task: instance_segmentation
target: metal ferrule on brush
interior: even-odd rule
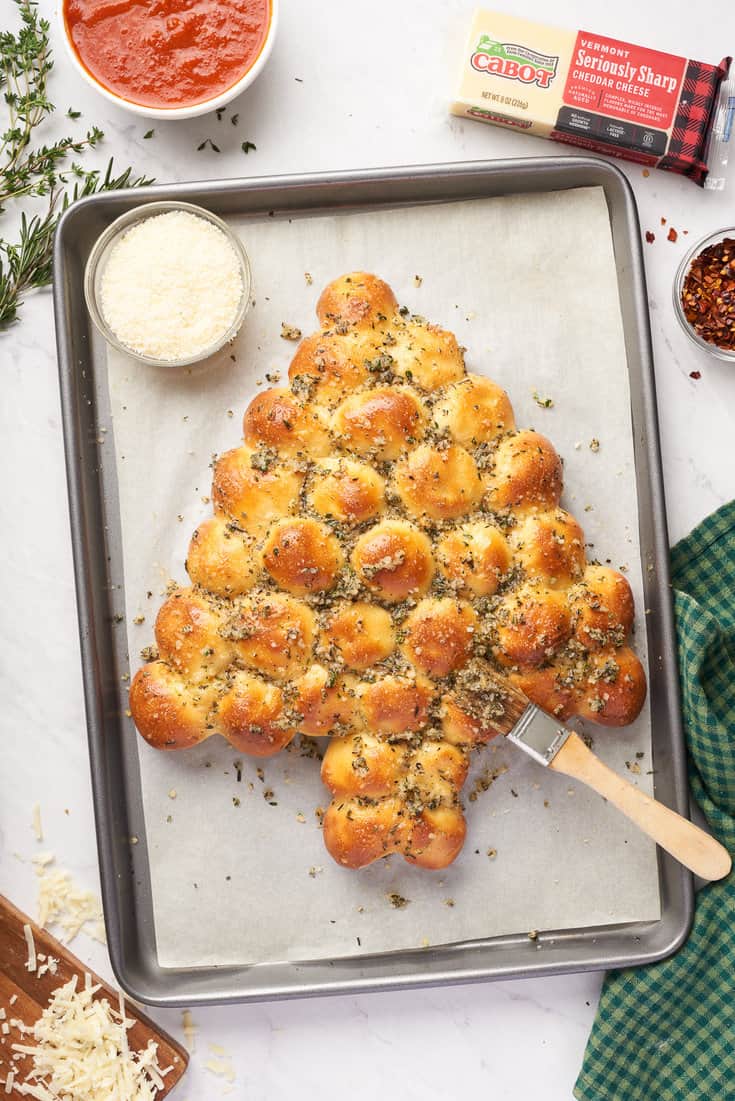
[[[562,747],[569,736],[570,732],[559,724],[554,718],[532,704],[528,704],[520,718],[506,737],[540,764],[547,767]]]

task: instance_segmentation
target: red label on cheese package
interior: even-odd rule
[[[661,131],[667,131],[673,123],[687,63],[686,59],[580,30],[577,35],[574,51],[563,94],[563,102],[570,107],[584,109]]]
[[[726,56],[717,66],[582,30],[565,30],[539,25],[515,16],[481,10],[476,13],[468,41],[453,113],[523,130],[528,133],[687,176],[699,185],[715,190],[724,187],[724,169],[729,161],[727,147],[735,102],[733,78],[727,79],[732,58]],[[709,177],[710,158],[718,171]]]

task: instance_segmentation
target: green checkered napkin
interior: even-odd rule
[[[597,1015],[574,1092],[579,1101],[733,1101],[735,1097],[735,871],[726,880],[706,886],[697,896],[695,920],[688,941],[673,957],[647,967],[611,972],[606,978]],[[735,500],[708,518],[672,550],[672,579],[674,587],[683,711],[692,791],[715,834],[735,855]]]

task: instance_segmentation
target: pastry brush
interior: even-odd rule
[[[688,820],[646,794],[605,765],[587,746],[579,735],[567,729],[551,716],[529,701],[525,695],[505,680],[493,676],[490,691],[499,713],[491,719],[491,726],[539,764],[584,783],[608,801],[681,863],[702,878],[711,881],[723,878],[731,870],[731,858],[727,850],[714,838]]]

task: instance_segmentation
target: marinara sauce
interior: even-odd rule
[[[271,0],[63,0],[64,16],[69,35],[81,63],[98,83],[122,98],[141,105],[162,108],[189,106],[210,100],[229,89],[252,67],[264,46],[271,19]]]

